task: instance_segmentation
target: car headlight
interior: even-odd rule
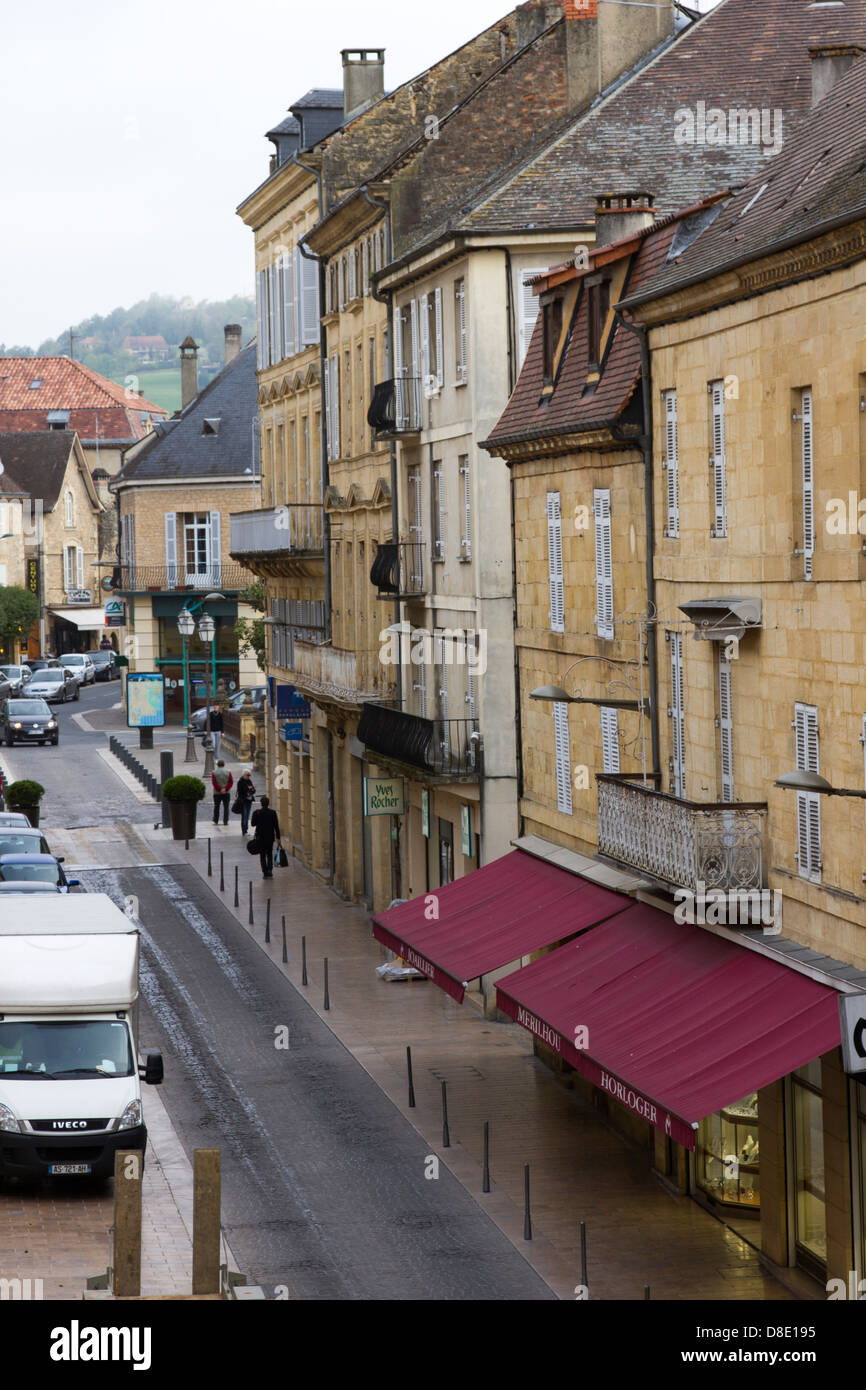
[[[139,1126],[142,1122],[142,1108],[141,1101],[137,1099],[130,1102],[126,1107],[120,1119],[118,1126],[119,1131],[130,1129]]]
[[[55,727],[56,722],[53,719],[48,721],[46,726],[47,728],[51,728]]]
[[[9,1131],[17,1133],[21,1132],[19,1122],[11,1109],[4,1104],[0,1103],[0,1131]]]
[[[13,723],[13,728],[17,729],[21,729],[22,727],[22,723],[20,722],[17,722]]]

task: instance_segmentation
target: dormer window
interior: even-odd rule
[[[202,435],[218,435],[220,427],[220,417],[204,418],[202,429]]]
[[[587,288],[588,298],[588,351],[590,372],[599,370],[603,347],[603,336],[609,308],[609,279],[599,279],[593,282],[588,282]]]
[[[556,369],[556,353],[562,331],[563,311],[563,301],[561,295],[542,305],[543,353],[543,380],[545,385],[552,385]]]

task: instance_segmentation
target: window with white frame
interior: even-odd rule
[[[671,722],[671,753],[670,764],[671,780],[670,784],[673,795],[681,799],[685,797],[686,778],[685,771],[684,681],[683,676],[683,638],[681,632],[672,631],[667,634],[669,644],[670,662],[670,683],[671,697],[668,711]]]
[[[462,385],[466,384],[468,377],[467,327],[466,306],[466,294],[465,277],[460,277],[454,281],[454,317],[455,339],[455,385]]]
[[[445,561],[446,531],[445,484],[442,464],[441,460],[433,462],[432,477],[432,543],[433,547],[432,556],[435,561]]]
[[[568,722],[568,705],[564,702],[555,702],[553,706],[555,749],[555,771],[557,811],[568,815],[572,814],[572,794],[569,729]]]
[[[64,588],[67,593],[74,589],[80,589],[84,587],[84,554],[82,546],[69,545],[64,548],[63,554],[64,574]]]
[[[819,793],[797,792],[798,863],[799,875],[815,883],[820,883],[822,867],[821,848],[821,806]],[[798,771],[819,773],[818,722],[817,707],[797,702],[795,706],[795,717],[794,721],[797,767]]]
[[[442,293],[440,288],[436,288],[433,292],[422,295],[420,302],[421,350],[421,375],[425,391],[435,391],[443,385],[442,362],[443,353],[442,332]]]
[[[339,359],[337,353],[333,353],[328,359],[325,380],[325,419],[327,435],[327,460],[332,461],[340,457],[340,410],[339,387]]]
[[[802,476],[802,537],[803,577],[811,582],[813,576],[813,563],[815,548],[814,479],[813,427],[812,390],[810,386],[801,391],[800,410],[800,445]]]
[[[667,520],[664,534],[671,538],[679,538],[679,490],[678,467],[677,399],[676,389],[662,392],[665,421],[665,450],[664,467],[666,483],[666,510]]]
[[[723,380],[717,380],[710,383],[708,389],[711,399],[711,450],[710,461],[712,473],[713,505],[713,525],[711,531],[712,537],[725,537],[727,533],[727,474],[725,432],[725,397]]]
[[[539,310],[539,299],[528,282],[545,271],[543,266],[521,271],[519,278],[518,309],[518,368],[522,365],[532,337]]]
[[[460,455],[458,461],[458,474],[461,496],[461,523],[460,560],[466,562],[471,561],[472,503],[469,455]]]
[[[121,565],[134,570],[135,562],[135,518],[133,513],[123,513],[121,517]]]
[[[551,632],[564,632],[564,591],[561,505],[560,492],[547,492],[546,499],[546,508],[549,574],[549,619]]]
[[[593,507],[596,561],[596,597],[597,601],[596,626],[598,637],[605,638],[614,638],[614,618],[610,489],[594,489]]]
[[[602,746],[603,773],[616,775],[620,773],[620,753],[618,719],[618,709],[609,707],[602,707],[600,711]]]
[[[66,491],[65,498],[65,523],[67,527],[72,527],[75,523],[75,513],[74,496],[71,489]]]

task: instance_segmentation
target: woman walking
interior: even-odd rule
[[[256,795],[255,788],[251,779],[252,768],[247,768],[238,780],[236,793],[237,799],[240,804],[241,822],[241,832],[243,836],[247,835],[252,809],[252,804]]]
[[[251,823],[253,827],[254,835],[260,846],[260,859],[264,879],[273,878],[273,856],[274,844],[280,842],[280,832],[278,818],[276,812],[270,809],[268,796],[262,796],[260,808],[253,813]]]

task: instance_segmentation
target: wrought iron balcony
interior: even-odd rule
[[[378,599],[410,598],[423,596],[426,591],[424,576],[424,542],[400,542],[380,544],[370,571],[371,582],[378,588]]]
[[[231,515],[231,555],[239,557],[285,557],[293,553],[301,555],[318,555],[323,553],[323,509],[320,504],[290,503],[267,509],[235,513]]]
[[[478,731],[477,719],[457,719],[449,720],[429,719],[384,706],[364,703],[358,729],[358,737],[375,760],[376,755],[443,777],[477,778],[479,770],[478,742],[470,737]]]
[[[378,651],[360,651],[335,648],[329,643],[316,643],[296,639],[294,645],[292,671],[297,688],[313,699],[357,708],[369,700],[393,696],[395,685],[392,668],[383,667],[379,659]]]
[[[386,439],[407,434],[417,433],[422,428],[422,403],[421,378],[404,376],[375,384],[373,398],[367,413],[367,421],[374,432],[376,439]]]
[[[249,587],[253,580],[253,575],[242,564],[224,563],[190,571],[182,564],[155,566],[135,564],[119,566],[118,581],[112,587],[122,592],[132,593],[149,591],[154,592],[173,592],[178,590],[227,591],[241,591]]]
[[[598,774],[598,849],[601,854],[640,870],[663,883],[699,894],[715,890],[752,892],[763,888],[762,815],[766,813],[767,803],[695,803],[668,795],[629,776]]]

